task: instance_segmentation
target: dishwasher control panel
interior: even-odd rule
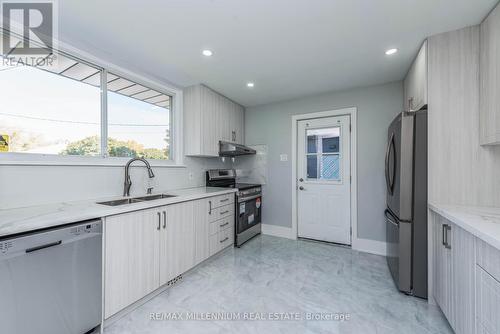
[[[77,236],[86,233],[98,233],[102,232],[102,225],[100,221],[98,222],[90,222],[87,224],[79,225],[74,227],[70,229],[70,233],[73,235]]]

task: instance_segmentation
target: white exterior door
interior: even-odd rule
[[[298,225],[298,237],[306,238],[349,245],[351,244],[351,223],[350,200],[351,196],[350,147],[350,115],[320,118],[298,121],[297,162],[297,191]]]

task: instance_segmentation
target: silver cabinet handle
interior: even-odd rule
[[[158,217],[158,221],[157,230],[159,231],[161,228],[161,213],[159,212],[157,213]]]
[[[451,232],[451,227],[450,225],[446,225],[446,242],[445,246],[447,249],[451,249],[452,248],[450,242],[449,244],[448,232]]]
[[[221,224],[220,227],[223,227],[229,225],[229,222],[224,223],[226,224]]]
[[[210,199],[209,204],[209,215],[213,214],[212,213],[212,202]]]
[[[229,210],[227,210],[225,211],[220,213],[220,215],[223,215],[229,213]]]
[[[219,242],[222,243],[228,240],[230,238],[228,237],[224,238],[224,239]]]
[[[163,211],[163,229],[166,229],[167,218],[166,215],[166,211]]]
[[[225,199],[220,200],[221,203],[229,201],[229,198],[225,198]]]
[[[446,226],[448,225],[444,224],[442,226],[442,245],[445,246],[446,246],[446,240],[445,242],[446,236]]]

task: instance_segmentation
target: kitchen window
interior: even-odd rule
[[[56,54],[57,62],[49,66],[45,63],[38,66],[15,63],[7,61],[10,56],[0,55],[0,90],[2,94],[2,107],[0,111],[0,163],[8,163],[27,162],[56,164],[61,163],[119,165],[126,159],[137,157],[156,160],[158,164],[182,164],[180,132],[172,130],[181,128],[179,118],[173,117],[172,110],[176,107],[174,98],[182,93],[175,89],[163,89],[157,85],[120,69],[107,71],[107,69],[62,52]]]
[[[59,66],[43,67],[25,66],[21,65],[13,66],[3,66],[0,70],[0,89],[2,96],[0,115],[0,134],[8,143],[8,152],[56,155],[73,155],[96,156],[100,155],[101,111],[100,79],[101,73],[100,69],[66,57],[60,57]],[[89,143],[90,138],[96,139],[94,143]]]
[[[107,111],[108,127],[107,146],[109,157],[143,157],[147,159],[170,159],[171,97],[167,95],[108,72],[107,79]]]

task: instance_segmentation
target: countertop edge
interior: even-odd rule
[[[457,211],[461,209],[466,210],[472,208],[468,206],[452,206],[429,203],[428,208],[432,211],[447,219],[458,226],[500,251],[500,236],[496,237],[484,231],[484,226],[482,227],[468,221],[460,216],[465,215],[472,215],[469,213],[463,212],[457,215],[453,213],[454,209],[453,208]],[[485,222],[482,224],[495,224],[490,222]],[[494,227],[500,231],[500,225]],[[479,217],[481,215],[476,215]]]
[[[164,191],[177,196],[171,198],[112,207],[108,207],[95,203],[102,200],[100,199],[81,201],[56,203],[49,205],[44,205],[12,209],[7,209],[13,217],[18,210],[20,217],[23,211],[29,211],[33,210],[35,213],[23,217],[11,219],[3,227],[0,221],[0,239],[7,239],[22,234],[35,232],[39,230],[43,230],[94,219],[101,219],[107,217],[169,205],[223,195],[237,192],[237,189],[227,188],[214,189],[209,187],[196,187],[194,188],[189,188]],[[41,210],[39,215],[35,214],[37,209]],[[208,188],[212,191],[207,192]],[[199,193],[195,193],[198,189]]]

